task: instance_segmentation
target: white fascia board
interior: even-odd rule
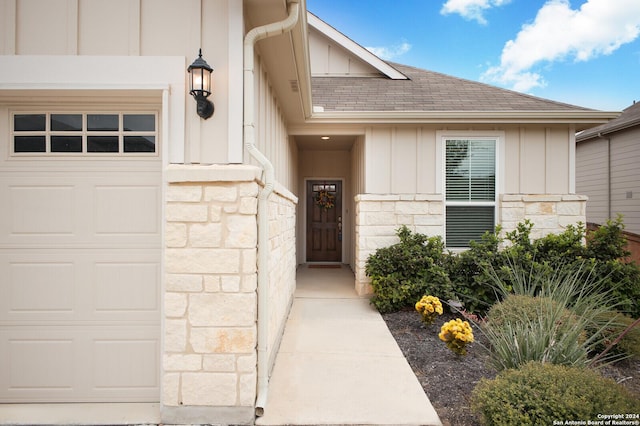
[[[398,80],[406,80],[409,78],[369,51],[314,15],[308,12],[307,17],[308,24],[365,62],[377,69],[391,79]]]
[[[371,111],[349,112],[331,112],[315,113],[306,122],[310,124],[331,123],[354,123],[358,124],[381,123],[490,123],[498,124],[503,123],[556,124],[573,123],[577,125],[581,124],[592,126],[607,122],[616,116],[617,112],[574,110],[576,111],[425,111]]]

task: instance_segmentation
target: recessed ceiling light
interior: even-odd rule
[[[331,138],[328,136],[322,136],[321,139],[324,140],[328,140]]]

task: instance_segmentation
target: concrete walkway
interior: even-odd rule
[[[313,269],[303,266],[298,271],[296,293],[270,382],[268,399],[263,416],[255,422],[259,425],[441,425],[439,418],[379,313],[370,306],[368,299],[359,297],[355,294],[353,273],[347,268],[333,269]]]

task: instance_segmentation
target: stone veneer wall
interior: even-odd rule
[[[396,231],[402,225],[406,225],[415,232],[419,232],[429,236],[444,235],[445,224],[443,198],[441,194],[396,194],[392,195],[360,194],[355,197],[356,206],[355,249],[355,264],[356,290],[359,295],[371,294],[370,279],[364,274],[367,257],[379,248],[391,245],[398,241]],[[561,232],[570,224],[586,223],[586,196],[572,194],[552,195],[503,194],[500,199],[498,217],[504,232],[510,231],[527,218],[533,222],[532,238],[539,238],[550,233]]]
[[[257,374],[257,198],[260,188],[260,170],[252,166],[172,166],[167,171],[165,242],[164,334],[161,410],[163,423],[182,423],[253,424]],[[295,282],[295,196],[273,193],[269,199],[270,257],[270,279],[277,289],[271,291],[269,327],[270,343],[280,339],[277,334],[286,318]],[[272,344],[268,349],[274,353],[277,349]]]
[[[292,303],[296,285],[296,271],[297,267],[296,252],[296,212],[297,198],[286,190],[277,186],[269,199],[269,284],[269,343],[268,347],[269,371],[273,367],[288,314]]]
[[[499,218],[504,233],[514,230],[518,224],[528,218],[533,224],[531,238],[537,239],[552,233],[560,233],[569,225],[575,225],[581,221],[586,227],[586,204],[588,197],[574,194],[502,194],[500,200]]]
[[[355,197],[356,206],[355,233],[356,242],[355,247],[355,272],[356,290],[359,295],[371,294],[370,280],[365,274],[365,265],[367,258],[379,248],[391,245],[398,241],[396,234],[397,229],[402,225],[407,225],[411,230],[428,235],[443,235],[444,226],[443,205],[443,197],[439,194],[395,194],[391,195],[369,194],[360,194]]]

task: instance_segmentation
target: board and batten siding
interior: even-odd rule
[[[601,224],[605,222],[609,215],[609,177],[608,144],[606,140],[591,140],[579,143],[576,152],[576,189],[578,193],[585,194],[589,196],[586,208],[587,221]]]
[[[168,160],[175,163],[225,164],[242,162],[242,96],[235,96],[242,88],[242,50],[244,31],[242,2],[231,0],[191,0],[185,1],[163,0],[111,0],[107,2],[83,0],[1,0],[0,13],[3,23],[0,33],[0,55],[43,56],[43,64],[52,56],[92,56],[104,58],[110,57],[135,61],[135,57],[184,57],[184,83],[187,81],[186,67],[198,56],[198,49],[202,48],[203,56],[214,69],[213,80],[214,92],[210,98],[216,106],[214,115],[209,120],[202,120],[196,113],[196,104],[186,90],[171,90],[170,97],[179,97],[186,108],[180,139],[185,141],[178,155],[172,155]],[[115,67],[110,70],[117,76],[120,70]],[[149,79],[148,84],[163,83]],[[70,62],[66,69],[74,67]],[[137,69],[140,74],[146,69]]]
[[[590,196],[587,205],[587,221],[603,225],[608,219],[615,219],[618,214],[622,215],[626,230],[635,233],[640,233],[640,170],[637,165],[640,160],[640,152],[638,145],[640,134],[639,130],[629,130],[608,135],[602,138],[595,138],[579,142],[577,148],[577,162],[576,183],[578,192]]]
[[[255,126],[256,146],[273,164],[276,181],[294,193],[298,192],[296,185],[298,154],[296,143],[290,143],[285,119],[273,89],[270,84],[268,75],[259,57],[255,60],[256,67],[255,76],[255,113],[256,121]],[[259,165],[245,150],[245,161],[255,165]]]
[[[376,75],[380,74],[377,70],[359,60],[355,60],[352,54],[343,47],[333,42],[322,36],[316,31],[309,31],[310,61],[312,71],[315,76],[322,76],[347,75],[363,77]]]
[[[640,158],[639,144],[640,140],[640,133],[637,129],[635,132],[622,132],[616,135],[612,139],[611,162],[611,193],[612,211],[613,219],[618,212],[623,215],[624,222],[628,231],[640,234],[640,169],[638,165]]]
[[[442,182],[440,166],[442,164],[440,143],[437,139],[436,132],[441,130],[434,127],[383,127],[366,129],[366,144],[364,152],[365,164],[365,192],[370,194],[429,193],[440,193]],[[499,154],[499,167],[504,170],[503,192],[508,193],[539,194],[566,194],[571,192],[569,164],[570,160],[570,140],[568,128],[530,127],[514,127],[494,128],[478,127],[474,129],[463,129],[466,135],[475,130],[484,135],[494,131],[505,135],[504,151]],[[445,131],[455,133],[455,129]]]

